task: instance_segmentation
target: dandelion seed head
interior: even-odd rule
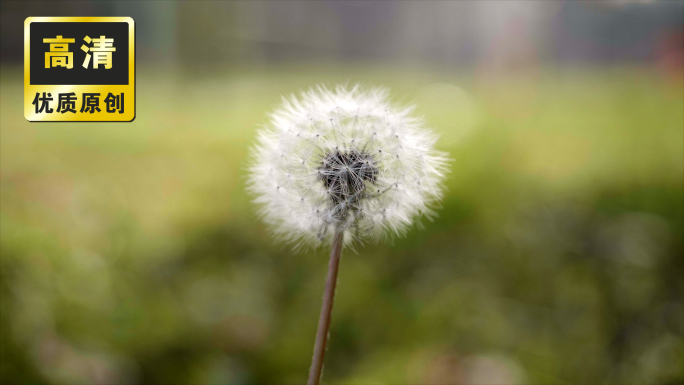
[[[350,88],[339,86],[332,90],[321,87],[284,99],[282,105],[272,114],[270,123],[258,133],[257,143],[252,150],[253,162],[250,168],[248,187],[260,209],[260,214],[277,235],[288,241],[315,245],[331,240],[336,231],[345,231],[345,242],[375,238],[404,232],[418,216],[430,216],[433,212],[431,208],[440,199],[447,160],[444,154],[433,149],[437,137],[424,127],[421,120],[411,115],[412,107],[400,108],[390,105],[387,91],[380,88],[365,90],[357,86]]]

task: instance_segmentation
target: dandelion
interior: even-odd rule
[[[299,97],[291,96],[273,113],[271,123],[259,133],[258,143],[253,150],[253,163],[250,169],[249,188],[259,206],[261,215],[277,237],[299,245],[319,245],[333,243],[325,291],[308,384],[317,384],[321,375],[340,256],[343,245],[404,232],[416,218],[433,214],[431,207],[442,197],[441,185],[446,169],[447,160],[444,154],[434,150],[435,136],[424,127],[421,120],[411,115],[412,107],[398,108],[390,104],[387,92],[383,89],[364,90],[357,86],[352,88],[338,86],[334,91],[323,87],[310,90]]]

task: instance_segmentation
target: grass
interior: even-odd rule
[[[454,158],[447,195],[438,219],[386,244],[363,246],[343,257],[323,383],[438,383],[477,380],[488,374],[523,383],[608,382],[676,382],[684,379],[684,287],[681,281],[684,225],[684,97],[681,85],[645,68],[595,69],[560,75],[544,72],[532,77],[480,77],[434,70],[323,66],[239,69],[203,76],[139,67],[136,120],[131,124],[29,123],[23,119],[21,69],[3,66],[0,99],[0,206],[2,330],[2,380],[14,383],[140,382],[151,383],[300,383],[306,379],[325,274],[328,251],[295,252],[270,240],[244,190],[248,149],[258,128],[281,97],[319,83],[357,82],[389,86],[399,102],[416,101],[418,111],[442,136],[440,146]]]

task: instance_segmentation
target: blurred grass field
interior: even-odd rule
[[[187,78],[179,72],[138,68],[137,117],[133,123],[28,123],[23,116],[22,68],[1,67],[0,101],[1,373],[2,383],[300,383],[306,380],[327,266],[327,249],[298,252],[272,241],[244,190],[248,151],[259,126],[283,96],[318,84],[357,83],[388,86],[398,102],[416,102],[416,109],[442,137],[439,146],[453,158],[446,197],[436,219],[387,244],[365,245],[343,256],[324,376],[324,383],[535,383],[681,383],[684,379],[684,91],[681,83],[644,68],[574,71],[562,75],[543,71],[532,76],[469,77],[437,70],[293,66],[277,72],[266,68],[232,69],[218,76]]]

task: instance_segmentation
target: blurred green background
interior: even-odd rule
[[[3,2],[0,101],[0,381],[10,384],[149,384],[304,383],[310,362],[328,261],[328,249],[297,251],[272,241],[244,190],[249,146],[281,97],[318,84],[356,83],[389,86],[398,103],[413,103],[441,138],[438,146],[454,159],[439,217],[388,243],[364,245],[343,254],[323,382],[359,384],[559,384],[563,383],[678,384],[684,381],[684,56],[682,2],[608,4],[548,2],[446,2],[348,3],[296,2],[102,3],[84,2]],[[133,123],[28,123],[23,116],[22,26],[25,16],[134,16],[138,36],[137,117]],[[485,29],[475,22],[460,25],[474,15],[493,24]]]

